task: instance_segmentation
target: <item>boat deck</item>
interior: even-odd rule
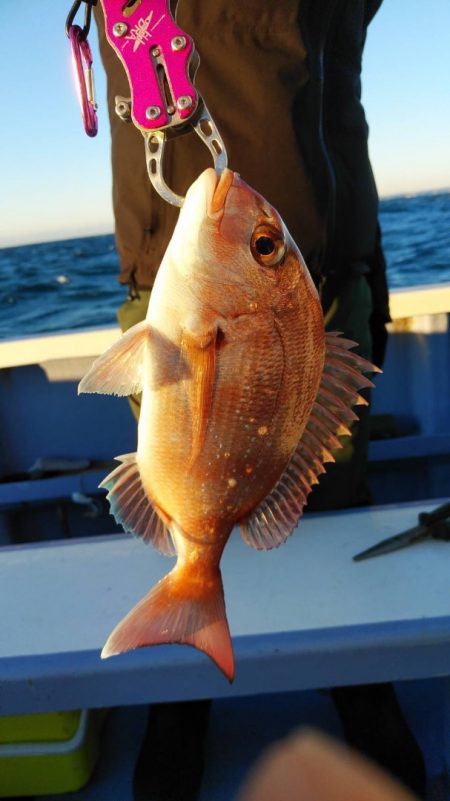
[[[450,674],[450,596],[448,585],[450,551],[447,542],[428,541],[402,551],[358,563],[352,561],[353,554],[416,523],[418,510],[430,510],[435,503],[378,507],[306,516],[285,546],[270,552],[257,552],[246,546],[236,530],[225,550],[222,565],[229,622],[235,649],[236,677],[232,686],[205,655],[185,646],[159,646],[100,661],[99,652],[111,629],[171,566],[171,561],[132,537],[121,535],[2,549],[2,637],[0,643],[0,714],[8,714],[207,697],[221,698],[388,680],[422,679]]]
[[[228,611],[236,658],[236,680],[231,686],[207,657],[189,648],[175,645],[150,648],[102,661],[98,653],[112,626],[170,567],[170,561],[131,537],[118,535],[80,541],[2,548],[2,638],[0,642],[0,715],[84,707],[123,707],[112,714],[106,729],[102,761],[92,785],[77,796],[86,801],[104,800],[113,781],[124,783],[123,801],[131,797],[131,772],[145,722],[145,703],[210,697],[215,698],[208,743],[209,754],[201,801],[231,798],[245,771],[268,742],[301,724],[315,725],[339,735],[339,724],[327,695],[313,690],[346,684],[386,681],[398,682],[407,713],[414,718],[431,759],[430,775],[437,780],[448,762],[447,677],[450,673],[450,596],[448,582],[450,552],[447,543],[431,541],[388,555],[356,564],[351,558],[356,552],[415,523],[419,511],[428,511],[436,504],[409,504],[306,516],[299,529],[281,549],[259,554],[245,545],[236,531],[224,553],[223,572]],[[111,745],[118,728],[121,733],[118,743]]]

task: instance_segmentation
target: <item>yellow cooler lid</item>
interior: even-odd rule
[[[0,716],[0,744],[31,742],[50,742],[70,740],[75,734],[79,726],[81,714],[80,709],[62,712],[40,713],[16,716]]]

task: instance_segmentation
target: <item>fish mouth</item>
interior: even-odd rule
[[[216,219],[221,216],[224,210],[226,200],[229,190],[232,186],[235,174],[232,170],[225,168],[218,179],[216,174],[216,185],[210,201],[207,214],[211,218]]]

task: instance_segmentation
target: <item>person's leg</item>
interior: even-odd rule
[[[202,780],[204,761],[204,745],[209,718],[210,700],[203,701],[153,704],[149,706],[147,727],[135,768],[133,780],[133,793],[135,801],[179,801],[181,792],[184,801],[196,801]],[[123,332],[145,319],[151,291],[140,290],[136,296],[126,300],[119,309],[117,315],[120,327]],[[129,397],[130,406],[135,418],[139,419],[141,404],[141,395]]]
[[[359,419],[351,426],[352,438],[342,438],[343,447],[334,453],[336,463],[327,466],[327,473],[320,478],[319,485],[314,488],[308,500],[306,511],[323,511],[364,505],[370,503],[370,495],[367,483],[367,458],[369,434],[369,407],[359,406],[355,410]],[[370,288],[364,275],[356,275],[347,282],[336,295],[325,299],[325,319],[327,331],[340,331],[345,337],[358,343],[356,350],[359,354],[370,361],[372,357],[372,345],[369,322],[372,312],[372,300]],[[362,394],[369,400],[370,394],[365,390]]]
[[[340,718],[344,735],[350,745],[371,758],[400,779],[420,797],[424,796],[426,785],[426,775],[424,759],[399,705],[392,683],[331,688],[331,695]],[[359,421],[354,424],[352,437],[336,455],[337,460],[321,479],[319,486],[312,492],[308,510],[313,511],[370,504],[370,494],[367,482],[366,470],[369,433],[369,407],[356,407]],[[327,299],[325,316],[328,330],[340,330],[347,337],[359,343],[358,352],[370,360],[372,356],[372,344],[369,324],[372,312],[371,293],[365,275],[352,278],[336,297]]]
[[[200,789],[204,764],[204,747],[211,701],[202,701],[154,704],[150,707],[147,728],[135,769],[133,781],[133,792],[135,801],[196,801]]]
[[[391,683],[382,683],[373,685],[364,685],[332,688],[331,694],[340,718],[345,738],[349,745],[368,756],[400,780],[420,797],[424,798],[426,790],[426,770],[422,753],[406,721]]]
[[[137,324],[145,319],[151,294],[149,290],[141,290],[133,297],[128,297],[126,301],[120,306],[117,312],[117,317],[122,333],[125,333],[128,329]],[[132,413],[138,422],[141,405],[141,394],[128,396],[129,403]]]

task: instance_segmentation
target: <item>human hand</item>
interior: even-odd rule
[[[271,748],[262,758],[248,778],[238,796],[237,801],[417,801],[416,797],[366,758],[335,741],[314,731],[305,731],[293,735]]]

